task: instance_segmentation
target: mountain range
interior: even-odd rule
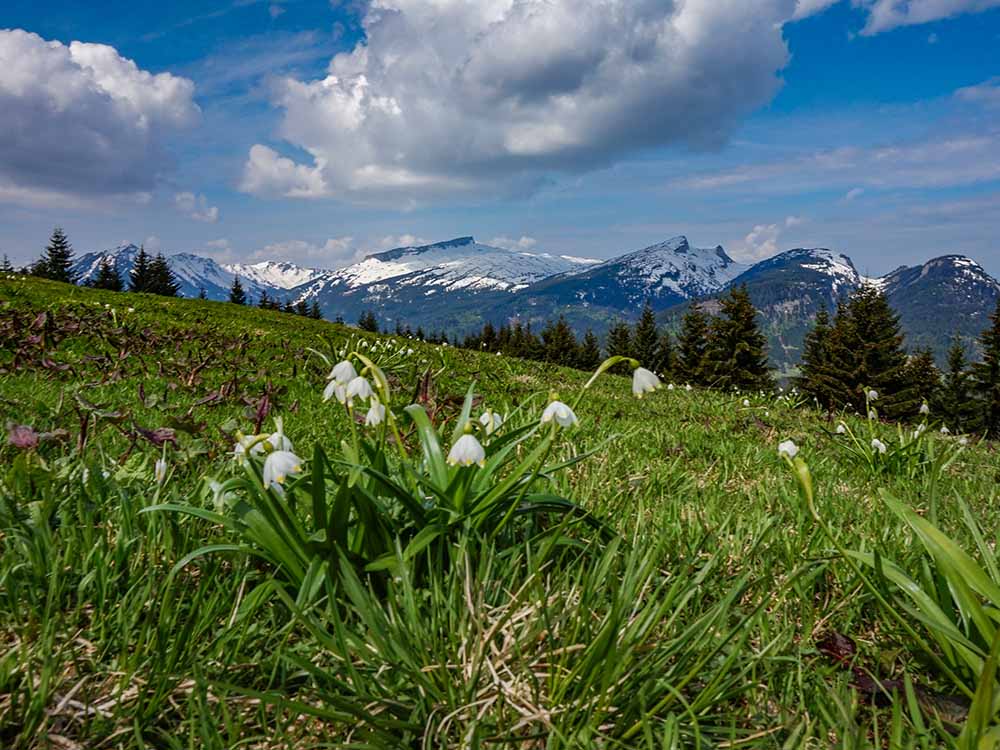
[[[226,264],[185,252],[166,258],[179,281],[181,295],[195,297],[202,288],[209,299],[225,300],[236,275],[253,301],[263,293],[282,301],[317,301],[325,317],[353,321],[370,309],[384,326],[404,325],[460,335],[480,327],[487,320],[497,324],[519,319],[538,328],[561,314],[581,333],[589,327],[601,335],[615,319],[635,319],[647,300],[667,325],[676,325],[682,312],[695,300],[717,310],[717,298],[732,286],[746,285],[771,344],[771,359],[778,369],[789,369],[798,361],[804,336],[821,305],[833,311],[838,301],[865,283],[880,285],[900,317],[910,346],[929,346],[941,361],[952,336],[957,333],[971,343],[986,324],[1000,294],[1000,283],[973,260],[961,255],[945,255],[916,266],[903,266],[880,278],[862,277],[848,256],[825,248],[793,249],[749,266],[736,262],[721,247],[695,248],[682,236],[604,261],[493,247],[465,237],[427,245],[402,247],[368,256],[358,262],[337,270],[305,268],[289,262],[267,261],[251,264]],[[92,277],[103,258],[110,259],[126,279],[139,248],[128,243],[112,250],[81,255],[74,268],[82,282]]]

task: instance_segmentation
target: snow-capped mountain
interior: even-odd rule
[[[227,300],[235,276],[239,275],[245,291],[252,300],[257,300],[263,292],[273,298],[295,302],[308,294],[310,285],[331,272],[302,268],[291,263],[267,261],[255,264],[220,264],[212,259],[189,253],[177,253],[165,256],[177,280],[181,296],[197,297],[202,289],[210,300]],[[78,258],[73,268],[83,284],[94,277],[102,261],[107,257],[113,264],[126,285],[140,249],[135,244],[125,243],[109,251],[88,253]]]

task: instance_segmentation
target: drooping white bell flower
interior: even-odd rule
[[[870,401],[878,400],[879,396],[878,392],[873,389],[867,390],[867,396]]]
[[[352,402],[354,398],[368,399],[373,396],[373,391],[368,380],[361,375],[352,379],[348,384],[346,390],[346,399],[348,403]]]
[[[742,404],[745,407],[749,407],[750,405],[750,401],[747,399],[743,399]]]
[[[675,385],[673,383],[669,383],[671,384],[668,384],[667,389],[668,391],[672,391],[675,389]]]
[[[164,457],[156,460],[154,468],[154,475],[157,483],[162,485],[165,481],[168,467]]]
[[[386,410],[384,405],[380,403],[377,399],[373,399],[370,407],[366,415],[365,421],[365,425],[371,427],[378,426],[385,420]]]
[[[877,419],[877,413],[874,409],[870,409],[868,413],[868,418],[871,420]]]
[[[794,459],[799,451],[798,446],[790,439],[779,443],[778,448],[779,457],[790,459]]]
[[[929,405],[925,401],[920,405],[919,413],[924,416],[929,415],[930,411]]]
[[[967,437],[965,436],[961,436],[958,441],[959,445],[964,447],[968,445],[969,441]]]
[[[686,384],[685,386],[685,390],[689,392],[693,390],[693,388],[690,384]]]
[[[288,477],[300,473],[302,460],[291,451],[277,450],[269,454],[265,460],[262,473],[262,479],[265,487],[270,487],[282,492],[282,486]]]
[[[579,423],[574,412],[569,406],[558,400],[554,400],[548,404],[541,417],[541,423],[544,424],[554,421],[561,427],[570,427]]]
[[[490,435],[500,428],[503,423],[503,419],[501,415],[491,410],[488,410],[482,414],[479,419],[480,424],[484,427],[487,435]]]
[[[653,392],[661,386],[660,380],[654,373],[647,369],[642,367],[636,367],[633,373],[632,391],[635,396],[641,399],[645,393]]]
[[[949,435],[950,431],[948,427],[943,425],[940,429],[940,434],[945,435]]]
[[[883,442],[876,438],[871,440],[871,446],[873,450],[879,453],[884,455],[887,451],[887,446]]]
[[[476,464],[482,467],[485,465],[485,450],[473,434],[466,433],[455,442],[450,451],[447,458],[447,463],[450,465],[470,466]]]
[[[357,377],[357,373],[352,363],[348,360],[344,360],[333,367],[328,379],[335,381],[340,384],[345,386]]]
[[[836,434],[841,435],[847,433],[847,428],[845,422],[839,422],[836,428]]]
[[[275,419],[275,431],[268,436],[265,441],[273,451],[286,451],[290,452],[294,450],[292,442],[283,432],[283,422],[280,417]],[[264,446],[260,445],[250,451],[256,454],[265,449]]]

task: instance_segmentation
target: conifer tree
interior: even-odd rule
[[[239,275],[235,275],[229,291],[228,301],[233,304],[242,305],[246,305],[246,293],[241,283]]]
[[[158,253],[149,264],[150,286],[148,291],[163,296],[174,297],[178,296],[179,286],[173,273],[165,257],[162,253]]]
[[[316,299],[313,299],[309,309],[309,317],[316,320],[321,320],[323,316],[318,302]]]
[[[592,330],[588,329],[578,349],[576,367],[585,371],[593,371],[599,366],[602,360],[600,345],[597,337]]]
[[[973,383],[965,348],[960,337],[955,334],[947,356],[947,368],[944,374],[939,400],[932,407],[945,424],[953,431],[966,432],[975,428],[975,419],[977,411],[972,392]]]
[[[975,428],[982,431],[990,438],[1000,438],[1000,299],[998,299],[996,308],[990,317],[991,325],[983,331],[979,339],[982,352],[982,359],[973,365],[974,389],[979,401],[980,418]]]
[[[260,294],[258,303],[258,307],[262,309],[269,309],[271,305],[271,301],[266,289],[262,289]],[[232,289],[229,295],[232,295]]]
[[[908,359],[905,374],[907,385],[901,392],[895,405],[896,415],[902,417],[917,417],[922,404],[930,405],[938,402],[941,388],[941,374],[936,365],[932,351],[928,348],[923,348],[915,351]]]
[[[708,344],[709,323],[708,318],[699,304],[694,303],[683,317],[678,342],[675,367],[678,380],[685,383],[705,385],[707,381],[706,360]]]
[[[75,276],[72,271],[73,257],[72,248],[63,230],[57,226],[51,236],[49,242],[35,268],[35,274],[51,280],[67,283],[75,283]]]
[[[497,332],[491,321],[487,321],[484,325],[479,340],[479,348],[485,351],[493,351],[497,350]]]
[[[643,367],[653,370],[658,370],[660,341],[657,329],[655,315],[648,301],[644,306],[639,319],[635,326],[631,347],[634,356]]]
[[[204,287],[200,287],[199,290],[198,299],[203,300],[207,300],[207,293]]]
[[[5,253],[3,256],[2,264],[0,264],[0,273],[10,274],[14,272],[14,268],[10,262],[8,257]]]
[[[634,348],[631,328],[628,323],[622,320],[617,320],[609,329],[606,341],[606,348],[608,357],[617,356],[634,357]],[[613,370],[621,374],[631,373],[631,368],[625,365],[619,364]]]
[[[308,317],[309,313],[308,305],[302,298],[296,302],[294,306],[296,314],[304,317]]]
[[[709,340],[706,359],[708,363],[711,384],[721,389],[728,390],[735,388],[742,390],[773,388],[773,382],[769,368],[767,352],[767,340],[757,324],[757,314],[745,286],[732,289],[721,300],[720,314],[714,318],[709,328]]]
[[[833,408],[834,395],[826,380],[830,361],[831,338],[833,334],[829,316],[825,306],[822,306],[816,315],[813,327],[804,339],[803,352],[800,364],[800,374],[795,380],[795,384],[802,393],[815,399],[823,410],[829,411]]]
[[[358,322],[358,327],[365,331],[376,333],[378,332],[378,325],[377,320],[373,312],[369,310],[366,310],[360,316]]]
[[[657,357],[654,364],[654,371],[660,374],[664,378],[671,378],[675,370],[675,355],[673,342],[673,338],[669,330],[664,330],[660,336]]]
[[[141,246],[129,274],[129,291],[134,292],[152,292],[153,282],[150,268],[151,266],[151,260],[145,249]]]
[[[118,292],[123,291],[123,282],[115,266],[114,262],[111,258],[105,257],[100,261],[97,272],[91,283],[94,288]]]
[[[561,315],[555,323],[550,323],[542,332],[542,341],[544,349],[544,361],[566,366],[572,366],[577,362],[578,348],[576,338],[565,318]]]

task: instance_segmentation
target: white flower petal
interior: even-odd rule
[[[779,456],[791,459],[795,458],[799,450],[798,446],[791,440],[786,440],[778,444],[778,450]]]
[[[457,465],[466,466],[470,466],[475,463],[482,467],[485,462],[485,452],[482,446],[476,438],[470,434],[465,434],[458,439],[452,447],[447,458],[447,463],[453,466]]]
[[[554,421],[561,427],[569,427],[578,424],[577,417],[571,408],[562,402],[558,401],[552,401],[545,409],[541,418],[541,423],[544,424]]]

